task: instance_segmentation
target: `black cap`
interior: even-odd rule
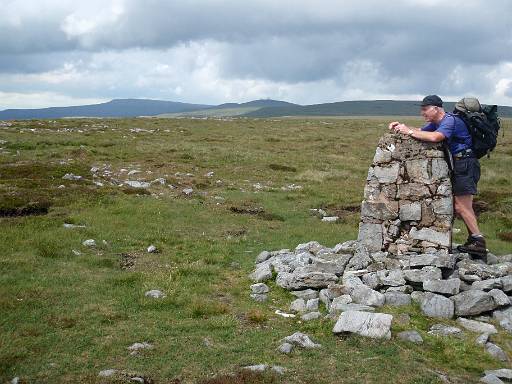
[[[428,106],[432,105],[433,106],[441,107],[443,106],[443,102],[441,98],[439,96],[435,95],[428,95],[430,96],[426,96],[422,101],[421,106]]]

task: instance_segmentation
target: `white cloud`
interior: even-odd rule
[[[92,104],[104,102],[109,100],[98,98],[77,98],[51,92],[29,93],[4,92],[0,91],[0,109],[21,108],[23,109],[28,108],[42,108],[52,106],[58,107],[59,106],[64,106],[79,105]]]
[[[140,97],[202,103],[218,103],[268,97],[306,104],[353,99],[419,99],[423,94],[436,93],[453,100],[469,94],[476,95],[489,103],[512,104],[512,40],[508,18],[512,10],[512,2],[497,0],[492,5],[478,0],[445,2],[428,0],[385,2],[375,0],[342,2],[331,0],[312,2],[304,0],[271,1],[197,0],[182,2],[155,0],[90,0],[83,2],[68,0],[11,0],[3,7],[6,17],[0,18],[0,35],[10,38],[0,40],[0,89],[4,106],[21,105],[20,95],[27,94],[27,105],[52,105],[63,100],[101,100],[113,98]],[[12,103],[4,95],[13,95]]]

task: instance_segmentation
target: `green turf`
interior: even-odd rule
[[[270,301],[260,304],[249,299],[249,274],[259,251],[293,247],[314,239],[327,246],[356,238],[364,182],[379,138],[387,129],[386,118],[320,119],[203,119],[69,119],[53,121],[20,121],[0,129],[0,139],[7,141],[0,151],[0,306],[0,382],[18,376],[27,382],[101,382],[97,372],[110,368],[143,374],[160,383],[196,382],[216,377],[218,382],[351,383],[440,383],[435,372],[447,374],[455,383],[477,382],[484,369],[503,367],[473,343],[473,333],[461,340],[435,338],[425,333],[436,320],[423,317],[416,307],[384,308],[387,313],[410,313],[412,327],[419,330],[426,342],[418,347],[396,340],[376,341],[354,336],[334,337],[331,332],[333,321],[322,320],[305,323],[276,316],[275,309],[286,310],[293,296],[271,283]],[[509,171],[512,166],[511,137],[504,136],[490,159],[483,159],[479,198],[484,209],[479,219],[490,249],[498,255],[511,253],[512,203]],[[94,186],[90,167],[104,168],[106,164],[118,181],[128,177],[121,169],[142,171],[128,178],[149,181],[162,177],[177,188],[155,184],[146,192],[108,184],[108,178],[97,178],[104,186]],[[295,350],[289,357],[276,352],[280,339],[296,331],[306,332],[324,347],[310,351]],[[262,363],[283,366],[289,370],[283,377],[245,376],[229,380],[229,374],[238,372],[241,366]],[[309,208],[322,208],[341,217],[339,223],[324,223],[309,213]],[[126,347],[142,340],[155,344],[153,349],[132,357]],[[502,332],[493,339],[511,354],[512,337]],[[144,297],[145,290],[160,289],[168,296],[160,301]],[[62,180],[66,172],[84,176],[80,181]],[[95,238],[98,247],[84,248],[82,241]],[[136,261],[130,269],[120,268],[121,259]],[[144,251],[152,243],[161,251],[151,255]],[[63,229],[63,223],[75,223],[86,228]],[[195,190],[189,198],[180,192],[189,186]],[[405,118],[405,122],[420,125],[420,119]],[[460,242],[466,237],[463,230],[454,237]],[[289,185],[300,185],[300,189],[285,190]],[[393,333],[407,328],[394,326]]]

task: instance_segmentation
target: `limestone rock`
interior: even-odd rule
[[[384,305],[385,301],[385,296],[381,293],[365,286],[361,285],[354,288],[350,293],[350,295],[354,303],[367,305],[372,306],[380,306]]]
[[[252,292],[252,293],[259,294],[269,293],[269,288],[266,284],[262,283],[251,284],[250,288]]]
[[[319,297],[319,293],[317,290],[309,289],[304,289],[306,290],[291,291],[291,294],[297,297],[297,298],[301,298],[305,300],[307,300],[317,298]]]
[[[455,305],[455,315],[460,316],[468,316],[477,315],[495,309],[497,306],[493,298],[489,293],[477,290],[470,290],[458,294],[451,297]]]
[[[490,374],[494,375],[499,378],[504,379],[511,381],[512,381],[512,369],[508,369],[502,368],[504,369],[491,370],[487,370],[484,372],[486,375]]]
[[[443,279],[427,280],[423,281],[423,290],[443,294],[451,295],[455,295],[459,293],[461,283],[461,279],[455,278],[451,279],[441,280]]]
[[[287,342],[283,342],[278,348],[278,351],[284,354],[289,354],[292,352],[293,348],[293,344]]]
[[[323,288],[327,287],[331,283],[335,283],[338,281],[338,277],[334,274],[331,273],[315,272],[295,273],[279,272],[276,279],[276,284],[281,287],[290,290],[296,290],[308,288]]]
[[[291,303],[290,307],[290,311],[297,312],[305,312],[306,310],[306,304],[304,299],[302,299],[298,298]]]
[[[391,339],[391,327],[393,316],[388,314],[363,312],[359,311],[346,311],[340,315],[333,329],[333,333],[338,333],[347,332],[359,334],[359,335],[374,338],[378,338]]]
[[[260,265],[262,264],[258,265],[255,271],[249,275],[250,279],[251,279],[255,282],[261,282],[266,281],[272,278],[272,271],[269,264]]]
[[[445,336],[460,336],[462,333],[461,329],[460,329],[456,327],[449,326],[442,324],[433,324],[428,332],[428,333],[432,335]]]
[[[384,293],[385,299],[385,304],[388,305],[395,306],[399,306],[410,305],[411,303],[411,298],[409,294],[398,292],[386,292]]]
[[[295,333],[291,335],[284,338],[283,341],[306,349],[317,348],[321,347],[321,345],[313,342],[308,335],[304,334],[300,332],[295,332]]]
[[[412,239],[417,240],[423,240],[428,241],[432,243],[438,244],[447,248],[450,244],[450,233],[447,231],[442,232],[429,228],[422,228],[418,230],[413,226],[409,234]]]
[[[489,293],[493,298],[496,305],[497,306],[507,306],[511,304],[509,297],[501,290],[497,289],[493,289],[489,291]]]
[[[404,331],[397,334],[397,337],[402,340],[410,342],[417,344],[422,344],[423,340],[421,336],[417,331],[412,330],[410,331]]]
[[[321,313],[317,311],[312,311],[314,312],[309,312],[302,315],[301,318],[304,321],[308,321],[320,318],[321,317]]]
[[[162,291],[158,290],[152,290],[145,292],[145,294],[146,297],[154,298],[158,299],[159,298],[165,298],[166,296]]]
[[[478,381],[485,384],[504,384],[504,382],[496,376],[492,374],[487,374]]]
[[[405,280],[415,283],[422,283],[427,280],[438,280],[442,278],[442,273],[440,269],[436,267],[426,266],[421,269],[417,269],[403,270],[403,273]]]
[[[261,263],[269,259],[271,256],[270,252],[266,251],[262,251],[257,257],[256,259],[256,263]]]
[[[457,323],[464,328],[470,331],[478,333],[488,334],[493,334],[497,333],[497,331],[495,327],[491,324],[486,323],[468,319],[459,317],[458,319],[457,317]]]
[[[370,251],[380,251],[383,245],[383,229],[381,224],[369,223],[360,222],[359,228],[358,241],[365,245]]]
[[[431,293],[426,293],[423,297],[420,304],[421,309],[424,315],[431,317],[440,318],[452,318],[454,313],[454,303],[449,299],[443,296]]]
[[[257,302],[264,302],[268,299],[268,295],[266,294],[251,293],[250,296],[251,298]]]
[[[506,361],[508,361],[508,357],[506,353],[504,352],[502,348],[497,345],[490,342],[487,342],[485,346],[487,352],[497,360],[505,362]]]

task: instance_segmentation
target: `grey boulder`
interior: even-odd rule
[[[449,299],[443,296],[431,293],[425,293],[422,298],[420,304],[421,309],[423,313],[427,316],[437,318],[452,318],[454,313],[454,303]]]
[[[404,331],[397,334],[397,336],[399,339],[417,344],[419,344],[423,343],[423,340],[421,336],[417,331],[412,330],[410,331]]]
[[[486,292],[478,290],[470,290],[458,294],[451,297],[455,305],[455,315],[460,316],[471,316],[476,315],[493,310],[497,307],[492,295]]]
[[[378,313],[373,313],[358,311],[346,311],[340,315],[333,329],[333,333],[345,333],[343,332],[355,333],[365,337],[391,339],[391,327],[393,316],[388,314]]]

